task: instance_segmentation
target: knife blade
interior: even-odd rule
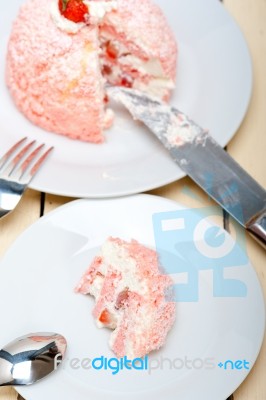
[[[113,100],[123,104],[134,118],[144,123],[156,136],[166,148],[177,165],[188,175],[211,197],[245,228],[266,249],[266,191],[217,143],[211,135],[182,112],[150,95],[134,89],[118,87],[106,87],[107,93]]]

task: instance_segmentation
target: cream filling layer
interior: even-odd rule
[[[121,274],[121,278],[118,283],[116,291],[118,294],[126,288],[137,293],[141,295],[145,295],[147,293],[148,289],[145,281],[142,280],[141,281],[136,272],[136,263],[134,259],[128,256],[127,251],[122,247],[114,242],[110,241],[106,241],[103,245],[100,257],[102,257],[103,261],[98,271],[104,276],[97,276],[92,285],[91,293],[95,296],[96,302],[100,295],[101,291],[104,281],[104,279],[110,269],[110,268],[114,271]]]
[[[135,78],[132,78],[132,87],[136,89],[145,91],[152,95],[162,98],[171,90],[175,88],[174,81],[165,76],[160,60],[153,58],[147,61],[141,59],[131,54],[125,46],[114,38],[110,33],[105,32],[101,35],[100,39],[102,51],[101,52],[100,62],[102,66],[106,65],[110,66],[111,73],[105,77],[112,84],[117,83],[124,74],[123,69],[133,70],[138,71],[139,77]],[[114,46],[117,52],[117,58],[114,63],[108,62],[108,57],[104,57],[104,46],[109,40],[113,47]],[[142,80],[142,78],[149,76],[148,82]],[[130,72],[128,76],[130,79]]]
[[[96,302],[99,300],[106,276],[111,270],[122,276],[113,281],[116,287],[115,294],[116,299],[120,293],[126,290],[138,293],[139,295],[144,296],[148,293],[148,288],[146,282],[140,279],[136,271],[136,263],[134,259],[128,256],[127,252],[124,248],[113,242],[107,240],[102,247],[102,251],[100,255],[102,257],[103,261],[98,271],[102,275],[97,275],[94,280],[92,285],[90,287],[90,294],[94,296]],[[112,323],[110,327],[114,329],[119,325],[123,317],[123,311],[116,307],[116,303],[110,303],[108,305],[108,310],[112,316]],[[96,323],[99,328],[106,326],[100,321],[96,319]]]
[[[157,97],[163,98],[166,93],[170,90],[174,89],[175,85],[171,79],[167,78],[163,75],[162,68],[159,60],[153,59],[146,62],[137,58],[133,56],[125,56],[118,59],[118,62],[124,66],[128,66],[132,69],[134,69],[140,73],[140,77],[138,78],[132,79],[132,87],[139,90],[146,92]],[[105,77],[111,84],[115,84],[124,74],[121,67],[118,63],[117,65],[111,65],[111,73]],[[149,76],[149,82],[142,81],[141,76]],[[106,63],[106,59],[101,59],[100,61],[103,67]]]

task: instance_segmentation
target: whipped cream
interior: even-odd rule
[[[68,19],[61,15],[58,5],[58,1],[56,0],[51,3],[50,8],[50,14],[51,16],[53,21],[58,28],[68,33],[76,33],[87,24],[83,23],[84,22],[76,23]]]
[[[170,123],[165,136],[172,147],[185,145],[183,144],[188,143],[192,143],[195,139],[198,136],[199,132],[198,128],[190,123],[185,115],[180,116],[176,116],[172,114],[171,117],[171,123]],[[183,160],[183,164],[185,164],[185,160]]]
[[[117,10],[117,1],[92,1],[84,0],[84,4],[87,5],[89,11],[88,14],[88,24],[97,24],[101,22],[106,14],[114,10]],[[85,26],[87,26],[85,22],[76,23],[64,17],[60,12],[58,5],[58,1],[56,0],[51,3],[50,8],[50,14],[56,26],[60,29],[68,33],[76,33]]]
[[[117,1],[113,1],[109,0],[110,1],[94,1],[84,0],[84,4],[88,6],[89,12],[89,16],[91,17],[99,23],[103,19],[106,14],[114,10],[117,10],[118,4],[117,6]]]

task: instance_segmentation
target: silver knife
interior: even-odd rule
[[[180,168],[196,182],[199,186],[244,227],[266,249],[266,191],[232,159],[216,141],[204,130],[182,112],[160,101],[154,97],[137,90],[119,87],[106,87],[107,93],[112,99],[123,104],[129,111],[134,119],[142,121],[156,136],[169,151],[171,156]]]

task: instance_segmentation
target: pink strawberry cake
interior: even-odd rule
[[[158,349],[164,344],[167,335],[175,320],[175,303],[166,299],[166,293],[173,283],[170,277],[160,272],[156,252],[140,244],[134,240],[128,242],[115,238],[108,238],[102,247],[101,254],[95,258],[81,279],[75,290],[82,294],[89,294],[95,297],[96,304],[92,312],[98,327],[107,327],[113,330],[111,334],[109,343],[111,348],[117,357],[127,356],[131,358],[142,357],[152,351]]]
[[[167,101],[174,86],[177,56],[177,48],[174,36],[161,9],[150,0],[109,0],[105,1],[91,0],[28,0],[21,8],[12,28],[8,47],[6,69],[6,82],[16,106],[33,123],[46,130],[73,138],[96,143],[104,142],[103,130],[111,126],[113,119],[113,111],[107,107],[108,100],[104,88],[106,81],[110,84],[136,88],[153,94]]]

